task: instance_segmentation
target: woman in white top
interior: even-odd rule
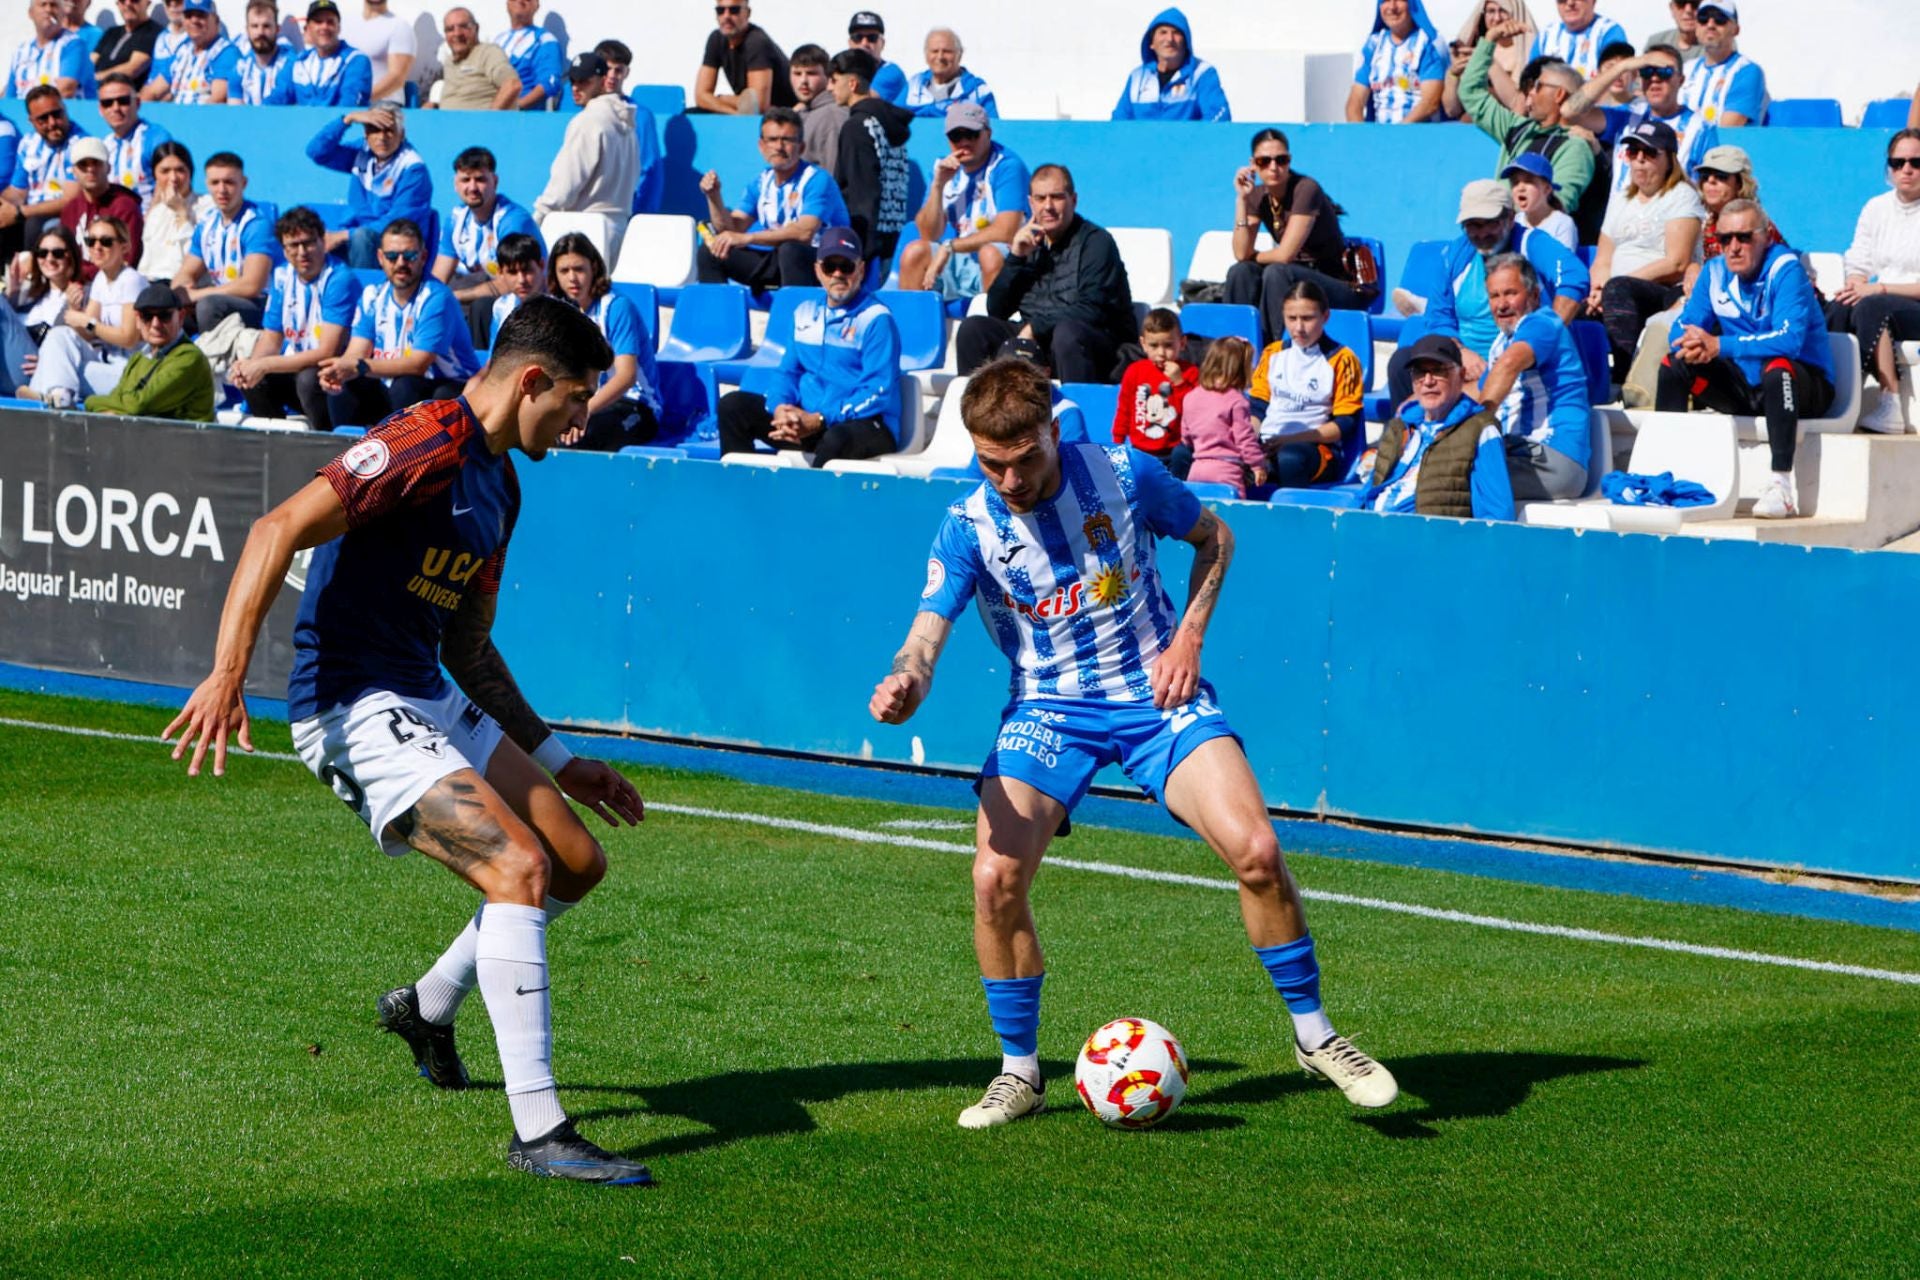
[[[179,271],[187,255],[197,223],[211,205],[210,197],[193,193],[194,164],[190,151],[183,144],[170,140],[160,144],[154,149],[153,164],[155,187],[143,229],[143,252],[137,268],[148,280],[171,280]]]
[[[1669,307],[1682,296],[1687,267],[1700,259],[1700,240],[1705,211],[1697,191],[1688,183],[1677,157],[1678,137],[1666,122],[1648,119],[1627,132],[1623,140],[1629,169],[1630,183],[1610,196],[1593,266],[1588,311],[1602,317],[1612,347],[1615,381],[1624,383],[1647,319]]]
[[[1920,340],[1920,129],[1908,128],[1895,134],[1889,144],[1886,161],[1891,191],[1868,200],[1859,217],[1853,242],[1844,257],[1845,282],[1831,304],[1827,318],[1830,331],[1857,334],[1866,371],[1878,378],[1883,391],[1874,407],[1861,415],[1859,426],[1869,430],[1900,432],[1905,426],[1900,390],[1897,344]]]
[[[41,344],[38,362],[29,387],[18,392],[24,398],[43,399],[51,408],[66,409],[89,394],[106,394],[115,388],[129,351],[140,343],[133,303],[148,280],[126,262],[131,240],[125,224],[113,217],[96,217],[87,226],[85,242],[89,259],[97,269],[83,307],[66,307],[60,325],[51,329]]]
[[[344,41],[369,57],[372,70],[371,102],[404,98],[417,50],[415,34],[410,20],[390,13],[387,0],[364,0],[362,15],[343,19],[342,34]]]
[[[45,333],[61,323],[69,307],[82,307],[85,303],[85,289],[79,282],[80,269],[78,244],[72,232],[62,224],[50,223],[43,229],[30,257],[23,254],[9,268],[9,298],[29,330],[35,330],[35,342],[42,340]]]

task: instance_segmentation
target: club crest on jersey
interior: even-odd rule
[[[1014,599],[1011,595],[1003,592],[1003,603],[1025,617],[1036,620],[1051,620],[1076,616],[1080,611],[1084,601],[1084,584],[1076,582],[1068,586],[1059,587],[1050,597],[1031,604]]]
[[[385,442],[377,438],[363,440],[341,454],[341,464],[351,474],[361,479],[368,479],[383,473],[390,461],[390,452]]]
[[[1087,518],[1083,523],[1083,531],[1092,548],[1097,551],[1105,545],[1118,546],[1117,537],[1111,518],[1102,511]]]

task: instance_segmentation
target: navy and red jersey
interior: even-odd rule
[[[418,697],[443,697],[448,686],[439,661],[443,630],[469,592],[497,593],[519,505],[518,481],[508,454],[491,454],[481,425],[464,398],[423,403],[388,419],[318,472],[332,486],[345,508],[349,531],[313,551],[294,632],[295,654],[289,685],[289,717],[299,721],[378,689]]]

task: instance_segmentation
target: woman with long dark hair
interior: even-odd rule
[[[1340,225],[1341,209],[1313,178],[1293,169],[1291,147],[1284,132],[1266,127],[1253,136],[1251,163],[1234,174],[1233,250],[1236,261],[1225,282],[1225,302],[1255,306],[1260,310],[1263,340],[1271,341],[1284,332],[1283,301],[1290,287],[1305,279],[1319,286],[1335,309],[1365,309],[1372,297],[1350,280],[1345,263],[1346,241]],[[1264,227],[1274,244],[1265,250],[1257,248],[1257,233]]]
[[[583,428],[562,435],[556,443],[568,447],[606,451],[649,441],[657,434],[659,409],[653,339],[645,320],[630,300],[614,293],[604,258],[587,235],[571,232],[555,242],[549,259],[548,293],[572,303],[595,321],[615,353],[614,366],[605,373],[589,405],[589,419]]]

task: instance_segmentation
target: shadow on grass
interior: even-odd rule
[[[1562,1078],[1603,1072],[1633,1070],[1647,1065],[1643,1060],[1597,1056],[1520,1052],[1464,1052],[1395,1058],[1387,1063],[1401,1086],[1401,1097],[1395,1106],[1377,1113],[1355,1115],[1353,1119],[1392,1139],[1440,1137],[1435,1125],[1457,1120],[1506,1116],[1528,1098],[1536,1085]],[[1266,1103],[1309,1089],[1330,1088],[1299,1073],[1253,1077],[1195,1097],[1195,1103],[1218,1105]],[[1410,1099],[1423,1105],[1408,1107]]]
[[[971,1057],[935,1060],[831,1064],[760,1071],[738,1071],[659,1085],[563,1084],[563,1094],[600,1094],[607,1099],[602,1105],[587,1108],[569,1107],[571,1117],[582,1123],[641,1115],[680,1117],[705,1127],[706,1132],[671,1136],[620,1153],[642,1159],[689,1154],[742,1140],[810,1132],[817,1127],[807,1107],[863,1093],[899,1093],[967,1087],[980,1089],[991,1076],[992,1062]],[[1047,1059],[1042,1067],[1051,1084],[1052,1111],[1079,1106],[1072,1087],[1072,1062]],[[1181,1112],[1160,1127],[1171,1130],[1200,1130],[1238,1127],[1241,1117]],[[1235,1072],[1244,1068],[1234,1061],[1204,1060],[1193,1063],[1196,1072]]]

